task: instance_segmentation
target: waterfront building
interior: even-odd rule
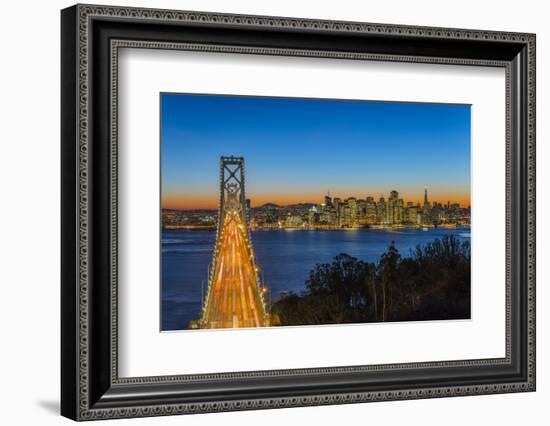
[[[407,213],[407,217],[405,221],[407,223],[415,225],[419,225],[421,222],[421,218],[420,207],[418,206],[412,206],[406,208]]]
[[[398,198],[398,192],[393,189],[390,194],[386,208],[386,224],[401,224],[403,221],[403,199]]]
[[[352,217],[350,205],[348,200],[345,200],[342,204],[340,208],[340,221],[339,225],[343,227],[351,227],[352,223]]]
[[[424,197],[423,209],[422,216],[422,224],[431,224],[430,210],[431,210],[430,204],[428,200],[428,197],[427,188],[425,188]]]
[[[380,224],[386,223],[386,203],[384,197],[380,196],[378,203],[376,205],[376,222]]]
[[[352,227],[356,225],[357,224],[358,210],[357,201],[355,197],[351,197],[346,200],[346,203],[349,209],[349,215],[348,226]]]
[[[310,208],[308,212],[308,224],[311,225],[315,225],[318,221],[318,215],[319,217],[317,210],[315,206],[314,206]]]
[[[376,213],[376,204],[373,198],[374,197],[369,196],[366,198],[365,207],[365,213],[366,223],[370,225],[374,224],[377,222]]]
[[[356,220],[356,224],[359,226],[363,226],[367,224],[366,217],[366,200],[364,199],[358,199],[356,202],[357,207]]]
[[[285,221],[285,227],[290,228],[294,228],[301,227],[304,223],[304,221],[302,217],[298,215],[294,215],[288,214]]]
[[[332,206],[332,200],[329,194],[328,193],[325,197],[324,207],[331,208]]]
[[[341,218],[340,210],[341,208],[342,202],[340,198],[336,197],[335,197],[332,202],[333,203],[333,207],[335,214],[335,225],[340,226]]]
[[[404,222],[404,200],[402,199],[398,199],[397,202],[395,209],[394,218],[395,216],[395,223],[400,224]]]
[[[321,224],[334,226],[336,223],[336,213],[333,207],[328,207],[324,206],[324,208],[320,211],[319,216],[319,221]]]

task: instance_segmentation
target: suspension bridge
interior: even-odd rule
[[[259,269],[256,263],[248,227],[248,210],[246,205],[244,167],[244,157],[220,157],[220,188],[219,211],[216,240],[212,263],[209,273],[207,293],[204,298],[200,320],[192,322],[191,328],[239,328],[262,327],[270,325],[270,316],[265,300],[266,289],[261,284],[259,277]]]

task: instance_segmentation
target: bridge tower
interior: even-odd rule
[[[242,328],[270,326],[270,317],[264,298],[265,289],[261,286],[248,228],[248,213],[246,205],[244,167],[244,157],[226,157],[221,156],[220,161],[220,192],[218,222],[216,240],[210,272],[207,292],[204,299],[200,321],[192,323],[191,328]]]
[[[219,214],[218,231],[223,223],[223,217],[229,212],[235,212],[240,216],[242,223],[248,225],[248,220],[246,206],[244,168],[244,158],[231,156],[227,157],[220,157],[220,189]]]

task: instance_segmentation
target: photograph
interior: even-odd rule
[[[46,90],[34,98],[61,108],[41,108],[37,124],[30,126],[20,89],[29,73],[13,80],[15,122],[12,141],[35,141],[41,155],[29,155],[29,143],[11,143],[22,153],[5,157],[29,179],[28,189],[17,179],[5,179],[20,197],[7,224],[17,242],[10,252],[23,254],[6,286],[28,291],[30,286],[17,284],[22,273],[36,272],[35,318],[14,302],[31,299],[11,296],[9,316],[28,323],[28,354],[53,342],[55,349],[39,366],[47,376],[32,373],[36,410],[55,412],[75,421],[204,414],[223,415],[269,422],[274,410],[298,407],[305,417],[319,406],[340,406],[325,424],[345,421],[352,404],[395,402],[399,419],[427,421],[424,399],[430,399],[430,416],[436,421],[455,411],[457,424],[471,423],[488,403],[505,409],[488,409],[502,423],[536,420],[547,394],[540,394],[536,337],[545,323],[537,320],[537,241],[537,148],[537,113],[537,79],[545,70],[537,46],[548,45],[550,31],[539,10],[528,5],[494,11],[498,3],[472,14],[470,8],[454,8],[452,16],[436,7],[410,7],[402,0],[398,6],[379,3],[350,9],[336,3],[327,11],[293,2],[293,8],[207,6],[204,10],[163,9],[168,5],[63,4],[60,17],[43,7],[31,23],[54,44],[34,43],[37,55],[19,55],[17,61],[59,58],[43,80],[57,83],[28,85]],[[60,292],[41,284],[49,267],[59,275]],[[37,252],[38,266],[29,268],[29,240],[50,247]],[[52,306],[61,310],[51,323],[58,335],[44,333]],[[48,134],[60,134],[60,149],[50,149]],[[53,176],[56,195],[44,190],[48,172]],[[22,238],[22,231],[52,233],[40,238]],[[33,411],[15,403],[14,418]],[[16,374],[8,388],[29,385]],[[52,204],[52,226],[41,212]],[[34,158],[49,170],[35,173]],[[387,412],[380,411],[375,420],[387,421]],[[29,39],[38,32],[13,32]],[[13,335],[22,341],[19,322]]]
[[[435,320],[470,320],[471,204],[471,105],[453,104],[169,93],[160,93],[161,207],[161,331],[204,329],[272,327]]]

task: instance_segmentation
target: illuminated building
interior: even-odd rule
[[[376,205],[374,201],[373,197],[369,196],[366,198],[365,207],[365,215],[366,223],[370,225],[375,224],[377,220],[376,209]]]
[[[376,206],[376,222],[382,224],[382,223],[386,223],[386,203],[384,197],[380,197],[380,198]]]

